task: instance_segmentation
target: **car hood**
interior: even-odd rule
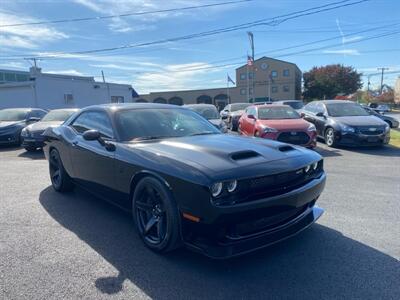
[[[386,124],[386,123],[379,118],[374,116],[350,116],[346,117],[334,117],[335,120],[343,124],[351,126],[382,126]]]
[[[200,172],[206,175],[210,178],[219,179],[234,178],[245,178],[265,175],[267,171],[268,174],[283,172],[289,169],[294,169],[299,168],[308,163],[321,159],[320,155],[314,152],[301,147],[291,146],[276,141],[220,134],[199,136],[166,139],[158,141],[135,142],[123,144],[124,147],[129,147],[132,152],[144,159],[146,158],[156,165],[158,169],[164,165],[168,165],[168,169],[176,168],[175,173],[185,172],[189,177],[190,173]]]
[[[290,119],[270,120],[257,120],[258,124],[262,126],[265,126],[277,129],[279,131],[290,131],[297,130],[302,131],[307,130],[310,125],[310,123],[301,118],[299,119]]]
[[[45,122],[40,121],[35,123],[34,123],[26,127],[27,129],[28,130],[32,132],[37,131],[43,131],[50,127],[55,127],[61,125],[62,123],[61,121],[57,121]]]
[[[1,129],[14,126],[17,125],[25,125],[25,121],[24,120],[22,121],[0,121],[0,129]]]

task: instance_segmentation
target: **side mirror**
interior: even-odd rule
[[[250,120],[251,119],[255,120],[257,118],[253,115],[251,114],[247,116]]]
[[[31,117],[27,119],[27,123],[31,123],[40,121],[40,118],[36,117]]]
[[[82,135],[83,138],[88,141],[93,141],[97,140],[101,145],[101,146],[105,147],[107,151],[115,151],[116,149],[116,147],[114,143],[111,143],[104,140],[101,136],[100,132],[97,130],[86,130]]]
[[[101,139],[101,136],[99,131],[95,130],[88,130],[84,132],[82,136],[83,136],[84,139],[88,141],[92,141]]]
[[[315,115],[318,117],[322,117],[326,118],[326,117],[323,112],[319,112]]]

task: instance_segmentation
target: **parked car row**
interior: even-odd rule
[[[6,109],[0,110],[0,144],[22,145],[27,151],[34,151],[39,148],[43,147],[44,138],[41,134],[49,127],[58,126],[74,113],[78,111],[78,109],[58,109],[48,112],[44,110],[36,108],[18,108],[14,109]]]

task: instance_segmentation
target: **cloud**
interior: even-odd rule
[[[73,69],[70,69],[66,70],[51,70],[44,72],[47,73],[55,74],[66,75],[83,76],[87,76],[85,74]]]
[[[5,27],[1,27],[0,36],[0,46],[4,48],[18,48],[33,49],[38,48],[42,44],[46,42],[51,42],[62,39],[68,38],[68,35],[47,25],[34,25],[36,26],[27,25],[25,26]],[[22,15],[16,15],[0,9],[0,25],[13,24],[31,22],[37,22],[41,20]]]
[[[19,62],[10,62],[6,63],[2,63],[1,62],[0,67],[7,68],[18,69],[22,69],[26,70],[27,69],[27,65],[23,63]]]
[[[201,88],[205,88],[205,82],[207,82],[206,88],[221,86],[218,81],[210,82],[207,79],[211,71],[212,72],[220,71],[220,68],[212,68],[212,65],[202,62],[194,62],[196,63],[178,64],[167,65],[162,68],[161,72],[146,72],[133,78],[133,87],[141,93],[145,92],[156,91],[179,90],[188,90]]]
[[[324,50],[323,53],[329,54],[333,54],[350,55],[361,55],[361,53],[356,49],[341,49],[339,50]]]

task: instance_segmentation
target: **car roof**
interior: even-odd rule
[[[3,109],[0,110],[14,110],[23,111],[27,111],[38,110],[45,111],[44,109],[38,108],[7,108]]]
[[[59,111],[78,111],[81,109],[77,108],[62,108],[58,109],[53,109],[48,112]]]
[[[281,107],[281,108],[283,107],[288,108],[286,107],[290,107],[290,106],[282,104],[272,104],[274,105],[269,104],[265,104],[263,105],[256,105],[257,108],[268,108],[275,107],[273,108]]]
[[[318,102],[325,104],[329,104],[344,103],[349,103],[356,104],[355,102],[347,100],[316,100],[309,103]]]
[[[216,109],[215,105],[211,104],[189,104],[187,105],[183,105],[183,107],[189,108],[204,107],[210,107],[210,108],[212,107]]]
[[[169,104],[149,103],[108,103],[110,104],[106,104],[94,105],[83,108],[82,110],[85,110],[100,109],[112,112],[124,110],[141,109],[186,109],[181,106]]]
[[[301,103],[304,101],[300,100],[280,100],[276,101],[273,102],[277,103],[290,102],[301,102]]]

